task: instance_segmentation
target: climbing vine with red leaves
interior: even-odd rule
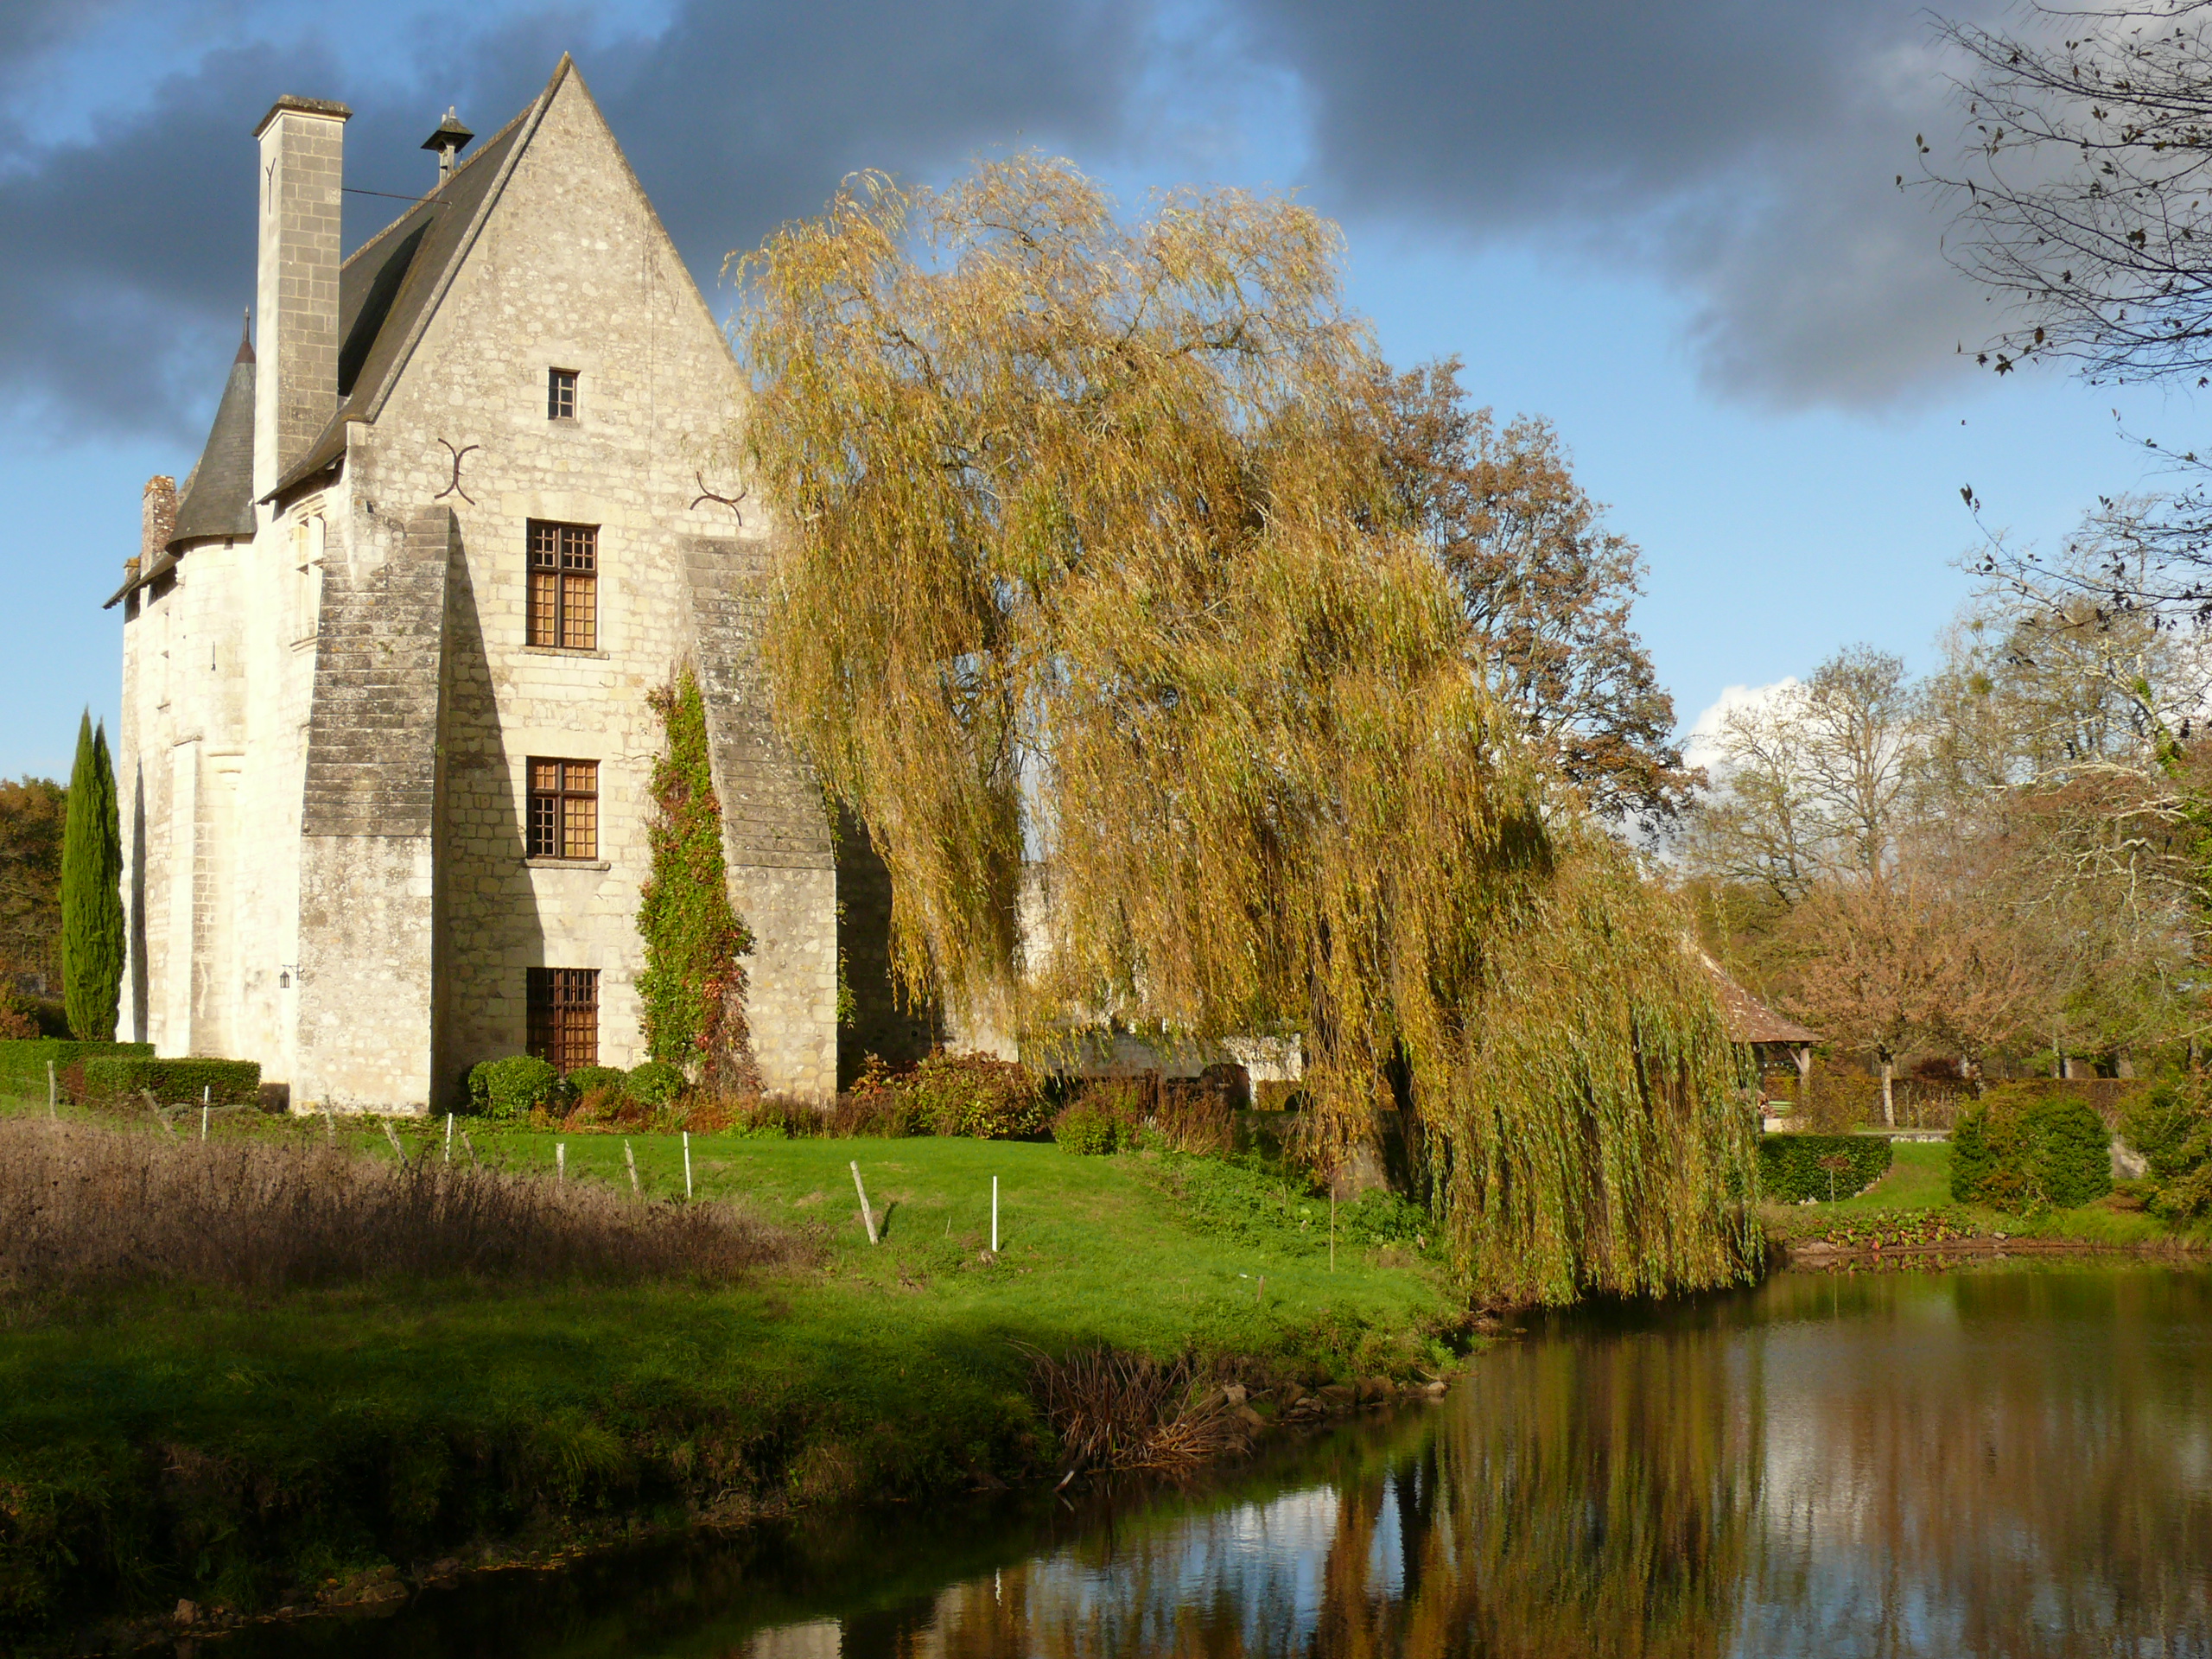
[[[637,982],[643,1008],[641,1028],[652,1059],[680,1065],[698,1083],[725,1090],[756,1091],[760,1084],[745,1011],[747,977],[741,958],[753,950],[753,938],[730,902],[719,803],[712,782],[703,701],[695,672],[684,665],[648,698],[663,727],[666,742],[650,774],[654,811],[648,830],[652,868],[642,890],[637,923],[645,944],[645,966]]]

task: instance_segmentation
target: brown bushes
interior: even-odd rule
[[[1221,1456],[1245,1440],[1247,1425],[1223,1392],[1188,1356],[1165,1365],[1146,1357],[1099,1346],[1058,1359],[1028,1348],[1032,1370],[1030,1392],[1060,1438],[1064,1469],[1169,1469],[1190,1466]]]
[[[418,1160],[410,1165],[346,1155],[308,1140],[169,1141],[155,1133],[21,1119],[0,1122],[0,1284],[23,1289],[85,1288],[152,1280],[214,1284],[265,1291],[402,1275],[628,1281],[671,1276],[724,1281],[798,1254],[798,1241],[716,1205],[647,1204],[607,1186]]]

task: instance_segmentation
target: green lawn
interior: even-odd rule
[[[941,1140],[785,1141],[695,1136],[695,1190],[808,1232],[819,1261],[733,1287],[385,1282],[267,1297],[175,1286],[41,1305],[0,1302],[0,1620],[34,1624],[66,1608],[196,1599],[247,1606],[388,1560],[422,1560],[482,1541],[616,1532],[642,1521],[866,1495],[917,1496],[1049,1468],[1052,1445],[1025,1395],[1026,1345],[1053,1351],[1100,1341],[1166,1357],[1191,1351],[1314,1379],[1439,1368],[1454,1299],[1414,1247],[1343,1247],[1329,1268],[1325,1202],[1295,1206],[1263,1178],[1145,1154],[1081,1159],[1047,1145]],[[511,1167],[550,1166],[564,1142],[569,1178],[628,1185],[621,1136],[498,1131],[468,1124],[477,1153]],[[682,1146],[674,1136],[630,1137],[648,1197],[682,1195]],[[866,1242],[849,1170],[857,1160],[885,1229],[880,1248]],[[992,1177],[1000,1179],[1000,1252],[988,1256]],[[435,1134],[406,1135],[410,1155],[441,1155]],[[369,1155],[391,1155],[383,1135],[345,1135]],[[259,1122],[240,1133],[323,1132]]]

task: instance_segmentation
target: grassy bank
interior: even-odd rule
[[[1342,1245],[1330,1268],[1325,1204],[1302,1205],[1256,1173],[1170,1154],[1076,1159],[1049,1145],[928,1140],[791,1141],[694,1137],[694,1191],[799,1237],[797,1257],[719,1284],[406,1274],[268,1292],[155,1279],[65,1294],[16,1290],[0,1303],[0,1615],[21,1629],[188,1600],[238,1609],[331,1596],[451,1555],[532,1548],[791,1505],[914,1496],[1050,1472],[1058,1447],[1029,1395],[1027,1347],[1058,1353],[1099,1343],[1164,1358],[1189,1352],[1308,1383],[1440,1366],[1453,1304],[1414,1242]],[[620,1136],[492,1134],[470,1127],[476,1153],[515,1171],[543,1169],[564,1143],[569,1179],[629,1188]],[[630,1137],[647,1199],[683,1192],[682,1146],[673,1137]],[[867,1243],[848,1164],[857,1159],[885,1227],[880,1247]],[[1000,1179],[1000,1250],[988,1252],[991,1177]],[[365,1156],[391,1156],[380,1135],[346,1138]],[[419,1131],[410,1155],[439,1154]]]

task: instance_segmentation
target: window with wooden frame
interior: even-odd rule
[[[528,759],[527,853],[530,857],[594,860],[597,856],[597,761],[533,758]]]
[[[548,393],[548,416],[550,420],[574,420],[576,415],[578,374],[576,371],[555,368],[549,370]]]
[[[563,1075],[576,1068],[598,1064],[598,969],[533,967],[527,969],[527,1052],[550,1063]]]
[[[596,651],[596,527],[531,520],[529,524],[527,637],[531,646],[588,651]]]

